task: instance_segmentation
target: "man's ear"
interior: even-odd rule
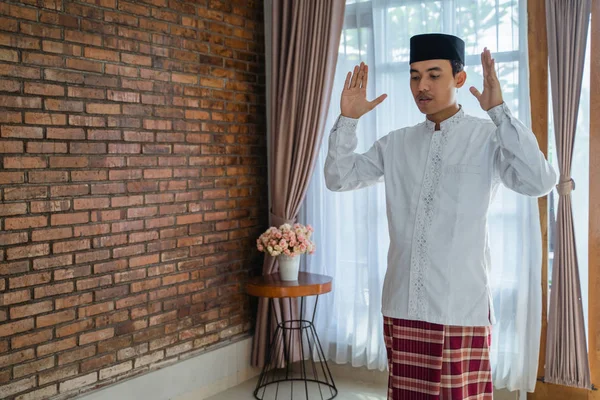
[[[467,75],[465,71],[464,70],[456,74],[455,78],[456,86],[457,88],[461,88],[465,83],[467,78]]]

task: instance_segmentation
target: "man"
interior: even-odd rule
[[[544,196],[556,183],[556,174],[541,152],[533,132],[512,116],[503,100],[493,58],[486,47],[481,55],[484,79],[482,93],[472,86],[470,90],[492,121],[466,115],[456,100],[456,91],[465,84],[467,76],[463,70],[465,45],[461,39],[450,35],[427,34],[412,37],[410,43],[410,88],[419,110],[426,115],[425,121],[415,126],[397,130],[380,139],[364,154],[354,153],[357,145],[356,128],[359,118],[382,102],[386,94],[367,102],[368,67],[362,63],[347,75],[341,99],[341,113],[331,132],[325,170],[326,187],[335,191],[355,190],[384,180],[390,239],[387,270],[383,288],[382,309],[389,366],[388,399],[491,399],[493,391],[489,359],[490,327],[494,320],[489,278],[490,258],[487,231],[487,210],[500,183],[519,193],[530,196]]]

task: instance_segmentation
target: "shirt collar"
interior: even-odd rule
[[[456,114],[445,120],[440,123],[440,129],[444,131],[448,130],[457,124],[463,119],[464,115],[464,111],[461,104],[459,110]],[[431,121],[426,118],[426,126],[429,131],[435,131],[435,122]]]

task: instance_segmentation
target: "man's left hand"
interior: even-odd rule
[[[495,68],[495,60],[492,58],[491,53],[486,47],[481,54],[481,59],[483,70],[483,93],[480,93],[473,85],[470,89],[470,92],[477,98],[483,110],[487,111],[503,103],[503,99],[499,80],[498,79]]]

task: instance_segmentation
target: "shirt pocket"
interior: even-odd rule
[[[456,212],[460,214],[476,215],[487,209],[482,191],[483,183],[482,169],[480,165],[472,164],[452,164],[446,166],[444,170],[444,182],[449,199],[454,202],[453,207]]]

